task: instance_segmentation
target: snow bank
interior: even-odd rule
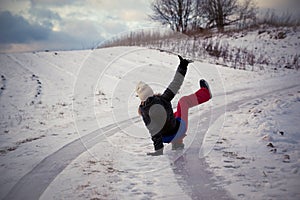
[[[221,177],[226,181],[220,181],[220,184],[230,191],[235,199],[299,199],[300,195],[299,189],[300,185],[299,179],[300,159],[300,148],[299,126],[298,122],[300,115],[300,86],[294,88],[280,91],[272,94],[266,95],[239,106],[239,110],[226,113],[224,127],[222,131],[223,134],[212,151],[207,156],[207,161],[217,176]],[[293,81],[297,82],[297,79]]]
[[[0,174],[0,198],[3,198],[18,181],[44,158],[61,149],[67,144],[98,129],[108,125],[118,125],[119,121],[131,119],[129,126],[112,134],[100,134],[103,140],[75,159],[49,186],[40,199],[78,199],[82,198],[121,199],[129,197],[133,199],[189,199],[191,195],[189,190],[182,186],[184,180],[173,171],[172,161],[166,155],[156,158],[146,157],[145,153],[153,148],[148,134],[142,122],[137,120],[137,107],[139,102],[134,93],[135,84],[140,80],[146,81],[158,92],[162,92],[172,78],[179,59],[174,55],[144,48],[128,47],[118,47],[91,51],[57,52],[44,52],[0,55],[1,63],[1,83],[0,104],[1,108],[0,139]],[[217,136],[224,135],[207,157],[208,163],[217,175],[216,180],[237,198],[253,198],[278,196],[278,190],[292,199],[297,194],[293,188],[297,186],[295,178],[299,178],[299,143],[297,119],[298,115],[299,89],[293,88],[270,97],[266,96],[241,106],[241,110],[226,113],[224,128]],[[201,77],[210,83],[214,98],[208,104],[192,109],[191,113],[200,115],[205,110],[223,106],[229,103],[264,94],[267,89],[274,90],[276,81],[299,80],[299,73],[293,74],[289,71],[266,74],[236,70],[200,62],[196,62],[190,66],[183,86],[174,101],[174,106],[181,96],[192,93],[199,88],[198,82]],[[188,137],[185,142],[189,142],[194,137]],[[271,142],[275,148],[266,146]],[[167,145],[166,154],[171,152]]]

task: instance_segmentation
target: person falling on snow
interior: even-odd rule
[[[141,81],[136,85],[136,92],[141,101],[138,110],[139,115],[141,115],[146,126],[151,136],[155,151],[147,154],[153,156],[163,155],[164,143],[172,143],[172,150],[179,150],[184,148],[183,138],[185,137],[188,126],[188,109],[205,102],[212,98],[208,83],[202,79],[199,81],[200,89],[194,93],[180,98],[177,107],[177,111],[173,113],[171,102],[179,90],[182,84],[187,71],[187,65],[193,61],[184,59],[179,54],[180,63],[172,81],[162,95],[154,93],[151,87],[145,83]]]

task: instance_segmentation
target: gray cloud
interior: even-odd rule
[[[116,34],[140,28],[144,26],[148,26],[147,17],[148,8],[149,1],[125,0],[127,1],[112,0],[108,1],[104,0],[22,0],[16,1],[4,0],[4,7],[0,8],[0,11],[5,11],[0,13],[0,51],[3,52],[10,52],[16,49],[27,51],[47,49],[52,50],[56,49],[60,50],[79,49],[95,47],[96,44],[104,40],[112,37]]]
[[[67,5],[76,4],[80,4],[84,2],[84,0],[30,0],[31,5],[33,6],[37,5],[44,6],[58,6],[58,7]]]
[[[43,8],[41,8],[31,7],[29,10],[30,15],[35,17],[36,19],[40,19],[44,20],[45,19],[49,21],[50,20],[56,20],[60,21],[61,19],[60,15],[57,13],[47,9]]]
[[[50,28],[52,27],[51,20],[46,17],[47,13],[51,15],[54,14],[45,10],[37,10],[40,12],[34,13],[36,16],[45,17],[41,25],[37,24],[37,22],[33,24],[28,22],[24,17],[20,16],[13,15],[7,11],[0,13],[0,52],[22,51],[26,51],[43,50],[47,49],[52,50],[58,50],[92,48],[103,39],[99,33],[97,27],[94,23],[89,21],[70,20],[64,22],[65,24],[64,29],[58,31],[54,31]],[[55,19],[61,20],[58,16],[54,15]]]
[[[43,40],[47,39],[51,30],[38,24],[31,24],[22,17],[13,15],[8,11],[5,11],[0,13],[0,43],[24,43],[29,42],[35,40]]]

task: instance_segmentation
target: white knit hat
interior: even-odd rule
[[[151,87],[145,83],[141,81],[137,84],[136,88],[136,92],[139,97],[141,101],[144,101],[148,99],[146,98],[153,96],[154,94],[154,93]]]

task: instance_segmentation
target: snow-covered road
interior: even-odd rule
[[[214,176],[205,160],[204,156],[200,151],[204,137],[212,124],[227,111],[234,111],[240,107],[238,106],[258,98],[262,98],[276,92],[286,90],[297,87],[300,88],[300,84],[291,83],[287,85],[283,84],[275,89],[268,88],[267,92],[254,96],[245,98],[231,102],[213,109],[204,110],[199,117],[198,113],[194,113],[190,118],[190,123],[189,132],[197,132],[190,145],[183,153],[167,153],[174,173],[183,177],[185,181],[178,182],[183,190],[187,191],[192,199],[232,199],[228,193],[213,180]],[[39,199],[40,197],[54,179],[73,161],[80,155],[102,141],[106,137],[114,134],[127,127],[132,125],[132,121],[140,121],[139,117],[134,118],[111,124],[90,133],[80,138],[73,141],[47,157],[34,167],[33,170],[21,178],[18,182],[10,191],[4,199],[10,200],[19,199]],[[253,92],[253,88],[243,89],[244,90],[230,91],[231,94],[238,92]],[[216,128],[220,133],[224,127],[220,126]],[[213,98],[223,97],[223,95],[219,94]],[[197,126],[201,126],[200,132]],[[200,123],[198,119],[202,119]]]
[[[291,124],[289,129],[284,130],[285,134],[290,139],[278,138],[283,144],[282,153],[272,135],[278,131],[269,127],[273,125],[272,120],[279,117],[279,122],[297,121],[300,99],[299,72],[286,70],[278,72],[254,72],[235,70],[197,61],[190,66],[183,86],[174,100],[174,106],[180,97],[196,90],[200,78],[207,79],[213,91],[213,99],[207,103],[191,109],[188,135],[185,139],[186,150],[177,152],[171,151],[170,145],[166,145],[165,155],[153,158],[144,155],[153,148],[148,133],[136,112],[138,101],[133,92],[137,81],[142,80],[150,83],[157,92],[164,89],[172,77],[179,60],[176,56],[149,49],[132,47],[118,47],[109,49],[101,49],[93,51],[46,53],[47,52],[1,55],[1,71],[3,90],[0,94],[1,116],[0,171],[2,175],[0,182],[0,198],[11,199],[167,199],[248,199],[269,198],[272,191],[278,189],[291,199],[296,199],[278,179],[294,176],[293,182],[299,175],[298,123]],[[260,137],[272,140],[277,150],[277,154],[270,153]],[[279,157],[290,153],[291,159],[283,164]],[[258,164],[261,168],[256,171],[258,175],[251,175],[253,166]],[[263,162],[272,159],[276,160],[276,166]],[[268,116],[270,110],[276,110],[275,114]],[[250,185],[258,180],[264,184]],[[261,120],[257,120],[259,114],[265,114]],[[270,180],[260,179],[261,174]],[[253,114],[255,120],[248,118]],[[239,192],[234,189],[243,188]]]
[[[131,125],[130,121],[127,120],[119,123],[109,125],[93,132],[73,141],[47,157],[38,164],[27,174],[21,178],[4,199],[38,199],[46,189],[51,182],[74,160],[81,154],[89,149],[99,142],[105,137],[104,134],[112,134],[117,132],[121,129]]]
[[[184,177],[185,181],[182,185],[183,188],[188,191],[191,190],[191,199],[232,199],[225,190],[221,186],[216,184],[213,180],[213,173],[209,169],[209,167],[205,160],[203,153],[207,155],[211,149],[212,151],[213,146],[208,147],[205,153],[200,151],[200,149],[204,140],[204,136],[209,137],[206,134],[208,131],[210,125],[216,122],[217,119],[221,117],[227,112],[236,111],[239,107],[241,105],[258,98],[262,98],[266,97],[271,94],[280,91],[296,88],[300,89],[300,83],[298,84],[294,84],[287,86],[278,88],[274,90],[269,90],[268,92],[247,98],[241,99],[237,101],[231,102],[223,106],[221,106],[213,110],[206,111],[199,116],[196,113],[190,120],[191,124],[197,124],[199,118],[202,118],[200,126],[201,126],[201,129],[196,129],[197,126],[190,127],[190,132],[197,131],[197,133],[191,144],[185,154],[175,160],[174,164],[176,168],[173,168],[174,172]],[[213,127],[213,132],[220,132],[216,135],[221,137],[220,133],[222,133],[223,129],[222,125],[218,124],[220,125]],[[242,91],[252,92],[254,91],[250,89],[246,89]],[[215,138],[216,144],[220,138]],[[237,92],[241,92],[240,90]],[[206,116],[210,116],[209,118]]]

